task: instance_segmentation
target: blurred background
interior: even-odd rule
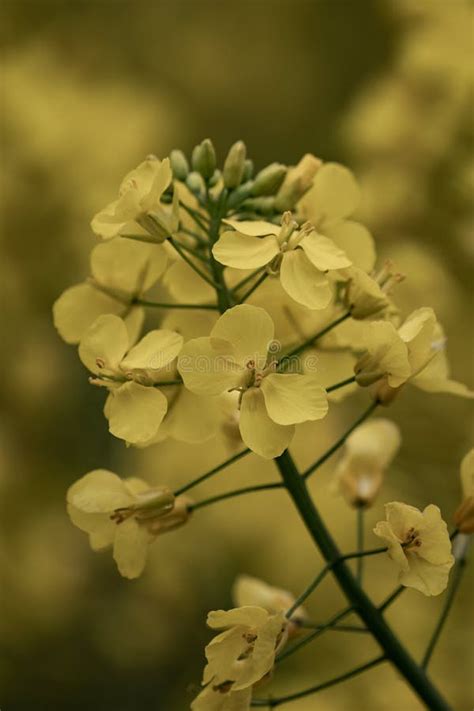
[[[123,175],[151,152],[163,158],[175,146],[188,151],[204,137],[212,136],[221,160],[232,141],[243,139],[258,168],[276,160],[293,164],[306,152],[351,165],[365,190],[360,214],[373,230],[381,255],[390,255],[408,276],[397,292],[403,311],[431,304],[445,326],[454,376],[472,387],[472,193],[474,174],[471,148],[472,30],[471,3],[460,0],[239,0],[145,0],[2,0],[2,145],[4,211],[0,268],[2,311],[2,371],[0,437],[1,574],[0,657],[1,708],[5,711],[64,709],[183,711],[199,686],[205,644],[211,638],[204,625],[207,610],[231,606],[230,589],[240,571],[299,593],[321,563],[288,501],[279,491],[242,498],[197,512],[190,525],[156,541],[144,576],[133,583],[120,578],[109,554],[92,554],[85,535],[68,523],[64,501],[66,488],[88,470],[99,467],[177,486],[230,455],[222,442],[195,447],[170,442],[142,451],[128,448],[108,434],[100,392],[90,387],[74,349],[63,344],[52,326],[51,304],[66,287],[85,278],[89,252],[96,242],[89,228],[90,217],[112,198]],[[449,524],[459,501],[459,461],[471,445],[473,429],[469,401],[408,389],[388,413],[402,428],[403,445],[376,507],[368,514],[368,527],[381,517],[383,500],[401,499],[419,507],[436,502]],[[471,565],[430,668],[439,686],[459,711],[472,709],[472,569]],[[417,711],[423,707],[392,670],[383,666],[336,688],[293,704],[291,709]],[[280,667],[274,690],[290,692],[348,669],[376,653],[371,641],[330,632]],[[442,602],[408,590],[388,615],[414,654],[421,656]],[[367,398],[356,396],[333,408],[325,423],[301,427],[293,450],[302,466],[314,460],[359,413]],[[332,460],[313,484],[315,496],[342,547],[353,548],[352,511],[327,491],[336,460]],[[196,498],[246,483],[276,479],[273,467],[251,455],[196,492]],[[367,585],[378,601],[393,589],[396,574],[387,560],[367,563]],[[344,603],[329,579],[308,606],[314,620],[323,620]]]

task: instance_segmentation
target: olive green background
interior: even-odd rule
[[[65,709],[180,711],[187,708],[199,685],[207,633],[204,622],[207,610],[230,606],[230,588],[237,573],[246,572],[299,593],[321,563],[288,501],[278,492],[228,502],[199,512],[186,527],[156,542],[145,576],[134,583],[119,578],[109,554],[92,554],[83,535],[68,522],[63,501],[67,487],[88,470],[99,467],[176,486],[228,456],[222,445],[193,447],[170,443],[143,451],[129,449],[108,434],[100,393],[90,387],[74,349],[61,342],[52,325],[51,305],[63,289],[86,276],[88,254],[96,241],[89,228],[90,217],[112,198],[123,175],[151,152],[164,157],[174,146],[189,150],[205,136],[213,137],[220,160],[233,140],[244,139],[258,168],[276,160],[294,164],[305,151],[350,165],[363,180],[366,215],[382,255],[393,255],[407,276],[397,295],[404,311],[432,304],[445,324],[454,376],[473,387],[471,321],[472,306],[469,195],[474,181],[469,132],[469,106],[463,99],[473,54],[458,51],[466,42],[468,3],[431,0],[421,3],[350,0],[171,1],[4,1],[2,7],[2,157],[6,208],[2,222],[2,369],[0,437],[1,574],[0,659],[1,711]],[[458,463],[473,441],[470,401],[408,389],[388,413],[402,427],[403,445],[376,507],[368,514],[368,529],[381,515],[383,501],[397,499],[419,506],[439,504],[449,525],[459,499]],[[472,572],[470,568],[432,662],[432,676],[459,711],[472,709]],[[421,705],[394,672],[384,666],[320,696],[293,704],[291,709],[420,711]],[[369,640],[332,633],[281,667],[274,689],[289,692],[324,679],[370,658],[377,650]],[[442,601],[407,591],[388,616],[415,654],[421,656]],[[360,411],[367,399],[364,393],[334,407],[324,423],[301,427],[294,450],[303,465],[315,459]],[[398,69],[407,36],[434,18],[446,29],[434,43],[432,72],[422,76]],[[314,483],[314,494],[329,525],[346,551],[353,546],[353,512],[328,492],[333,462]],[[196,492],[196,498],[243,483],[276,478],[271,463],[262,464],[253,456]],[[360,106],[380,80],[412,97],[391,113]],[[397,583],[388,560],[367,562],[367,587],[378,601]],[[328,580],[308,606],[314,619],[323,620],[344,602]],[[374,149],[373,135],[382,135],[387,144]],[[443,56],[449,69],[444,74],[439,65]]]

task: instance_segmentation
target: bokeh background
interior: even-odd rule
[[[1,543],[0,686],[2,711],[65,709],[181,711],[187,709],[201,679],[206,611],[230,605],[230,588],[237,573],[246,572],[298,593],[321,563],[282,492],[243,498],[197,512],[190,525],[156,542],[145,575],[134,583],[119,578],[109,554],[92,554],[84,535],[68,523],[63,500],[68,485],[96,466],[177,486],[229,455],[223,443],[193,447],[168,442],[145,451],[129,449],[109,435],[102,413],[102,394],[90,387],[74,349],[61,342],[51,322],[51,305],[64,288],[83,279],[94,238],[88,226],[91,216],[111,199],[122,176],[151,152],[163,157],[175,146],[188,150],[205,136],[212,136],[221,159],[230,143],[242,137],[258,168],[276,160],[294,164],[305,151],[350,164],[364,185],[361,214],[372,228],[381,254],[392,256],[408,277],[397,293],[404,310],[432,304],[447,330],[450,358],[456,378],[473,386],[471,325],[473,240],[470,232],[474,167],[471,151],[472,108],[469,103],[473,68],[471,3],[460,0],[198,0],[2,0],[2,147],[4,211],[0,268],[2,315],[0,457]],[[449,522],[459,500],[458,462],[471,445],[473,429],[469,401],[408,389],[388,413],[402,428],[403,446],[368,524],[380,518],[383,500],[401,499],[418,506],[436,502]],[[432,675],[458,711],[472,709],[472,567],[465,580],[431,666]],[[294,710],[420,711],[420,703],[390,668],[378,668],[346,684],[290,706]],[[376,651],[370,641],[333,632],[281,666],[274,689],[292,691],[369,658]],[[442,603],[409,590],[394,606],[389,617],[415,654],[421,655]],[[325,422],[301,428],[294,449],[298,462],[309,463],[348,425],[366,401],[358,396],[334,407]],[[352,511],[328,492],[334,459],[313,484],[316,499],[342,546],[353,547]],[[275,478],[275,471],[252,455],[197,491],[202,496],[236,485]],[[367,585],[380,600],[395,584],[394,572],[387,560],[367,563]],[[314,619],[323,620],[343,603],[329,579],[308,606]]]

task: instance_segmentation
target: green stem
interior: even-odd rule
[[[256,485],[245,487],[207,498],[189,506],[188,508],[193,511],[224,500],[249,493],[259,492],[264,490],[275,489],[279,489],[283,488],[283,484],[279,482],[266,484]]]
[[[182,226],[180,226],[179,230],[180,234],[181,232],[193,238],[200,244],[207,247],[208,242],[207,241],[207,240],[197,233],[192,230],[189,229]]]
[[[266,269],[266,267],[265,266],[257,269],[250,274],[248,275],[235,285],[232,289],[232,293],[234,293],[247,284],[255,277],[259,275],[260,273]]]
[[[357,613],[381,647],[384,653],[431,711],[451,711],[450,707],[423,671],[400,642],[386,622],[380,612],[361,588],[345,561],[341,561],[340,551],[320,516],[309,493],[304,479],[298,471],[288,450],[274,460],[287,489],[308,531],[326,561],[333,564],[333,573],[351,606]]]
[[[201,483],[232,464],[240,459],[251,451],[250,449],[246,449],[241,452],[233,456],[224,462],[178,489],[174,492],[175,496],[182,494],[187,491]]]
[[[219,285],[215,282],[202,271],[187,255],[183,250],[181,246],[176,241],[174,238],[170,237],[169,241],[184,261],[205,281],[211,286],[216,289],[220,289]]]
[[[305,646],[328,630],[332,629],[338,622],[346,617],[354,610],[351,606],[337,613],[326,623],[321,626],[306,637],[300,640],[279,654],[276,659],[276,663],[279,663]]]
[[[175,379],[177,380],[163,381],[155,382],[153,383],[153,387],[174,386],[183,384],[183,381],[179,379]]]
[[[217,310],[217,306],[213,304],[191,304],[171,303],[157,302],[138,298],[134,299],[133,303],[149,307],[159,308],[182,309],[207,310]]]
[[[357,547],[358,551],[363,552],[364,550],[364,509],[362,506],[358,506],[356,513],[356,517],[357,523],[356,522],[357,532]],[[362,556],[357,559],[356,566],[356,578],[360,585],[362,585],[363,571],[364,558]]]
[[[216,204],[212,206],[208,196],[208,209],[211,216],[211,221],[209,229],[209,258],[210,266],[216,287],[219,312],[223,313],[233,305],[232,295],[227,288],[224,277],[224,266],[215,260],[212,251],[212,247],[219,238],[219,234],[221,222],[226,213],[226,191],[223,189]]]
[[[322,456],[303,472],[302,476],[306,479],[328,460],[344,443],[351,433],[371,415],[379,404],[377,401],[373,401],[369,406],[350,427],[336,442],[333,446],[328,449]]]
[[[326,392],[329,393],[345,386],[355,382],[356,380],[356,376],[354,375],[340,382],[326,388]]]
[[[265,281],[268,276],[268,275],[265,271],[265,273],[261,275],[257,281],[251,286],[239,300],[239,303],[244,303],[257,288]]]
[[[369,630],[365,627],[361,625],[349,625],[343,624],[339,625],[337,624],[331,626],[327,631],[334,631],[360,633],[369,633]],[[299,622],[299,626],[303,629],[310,629],[317,630],[326,629],[326,625],[323,623],[314,623],[306,621],[302,621],[304,622]]]
[[[179,204],[192,218],[197,225],[205,232],[207,232],[207,228],[204,222],[209,220],[205,215],[201,213],[196,211],[181,201],[180,200]]]
[[[207,257],[200,252],[198,250],[188,246],[180,242],[176,241],[179,246],[179,247],[199,260],[207,265],[208,265],[209,261]]]
[[[359,674],[372,668],[386,660],[385,655],[381,655],[372,660],[345,673],[319,684],[307,688],[298,692],[281,697],[264,699],[256,699],[251,702],[251,706],[267,707],[271,708],[311,695],[335,685],[343,682]]]
[[[284,355],[279,364],[279,367],[287,360],[294,356],[298,355],[307,348],[313,345],[315,341],[323,336],[345,320],[350,317],[350,313],[347,312],[334,321],[329,324],[324,328],[317,332],[301,344],[285,355]]]
[[[453,574],[453,578],[449,589],[438,621],[428,645],[421,664],[422,668],[426,669],[429,663],[437,642],[440,636],[457,593],[466,565],[466,560],[462,557],[457,563]]]

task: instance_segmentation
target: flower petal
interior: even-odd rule
[[[143,386],[134,382],[127,382],[111,392],[106,404],[106,410],[109,423],[109,431],[117,437],[133,444],[139,444],[150,440],[156,433],[167,411],[167,398],[156,388]]]
[[[146,371],[157,371],[171,363],[178,356],[183,344],[183,339],[181,335],[173,331],[162,329],[150,331],[142,338],[137,345],[133,347],[121,362],[121,368],[124,372],[137,370]]]
[[[73,524],[83,531],[89,534],[89,540],[91,547],[94,551],[100,551],[109,547],[114,541],[116,529],[116,524],[110,518],[110,514],[98,513],[85,513],[68,503],[67,508],[68,514]]]
[[[233,231],[225,231],[220,237],[213,247],[212,252],[216,260],[224,265],[240,269],[254,269],[268,264],[279,252],[279,246],[276,238],[273,234],[263,237],[257,237],[249,236],[239,232]]]
[[[230,342],[234,349],[235,360],[240,364],[245,365],[249,360],[254,360],[261,368],[265,367],[268,350],[274,336],[274,324],[267,312],[262,308],[246,304],[242,304],[227,310],[217,321],[211,332],[211,339],[221,339]]]
[[[211,303],[215,298],[215,290],[207,283],[184,261],[180,260],[171,265],[167,272],[165,278],[165,284],[171,296],[179,303]],[[191,316],[194,318],[195,314]]]
[[[79,342],[90,325],[101,315],[107,313],[119,315],[125,311],[126,305],[101,291],[88,282],[84,282],[66,289],[56,301],[53,306],[53,314],[54,324],[60,335],[66,343],[75,344]]]
[[[345,218],[354,212],[360,200],[360,191],[352,172],[340,164],[328,162],[324,164],[316,173],[312,187],[304,198],[303,203],[307,211],[309,219],[316,223],[329,223],[337,219]]]
[[[86,331],[79,345],[79,356],[83,364],[93,373],[99,373],[105,369],[109,371],[117,371],[120,363],[129,346],[129,341],[127,329],[123,320],[117,316],[110,314],[104,314],[98,318]],[[104,365],[98,365],[98,361]]]
[[[130,518],[117,525],[114,543],[113,556],[117,564],[120,574],[124,577],[131,579],[139,577],[143,571],[145,567],[150,539],[150,535],[145,526],[139,525],[134,518]]]
[[[351,266],[351,262],[345,253],[332,240],[317,232],[313,231],[301,240],[300,245],[309,260],[315,267],[321,271],[340,269]]]
[[[283,425],[289,425],[322,418],[327,414],[328,406],[326,393],[314,376],[307,374],[283,374],[273,373],[264,378],[261,387],[263,393],[268,414],[274,422]]]
[[[208,440],[216,434],[220,412],[217,398],[200,396],[196,395],[185,388],[181,388],[176,400],[173,402],[163,425],[167,427],[168,435],[176,440],[189,443],[200,443]]]
[[[109,513],[120,507],[124,507],[133,502],[133,498],[127,489],[123,480],[115,474],[107,470],[100,469],[91,471],[82,477],[69,488],[67,494],[67,503],[80,511],[90,514],[100,514]]]
[[[235,362],[233,346],[227,341],[216,338],[201,337],[188,341],[183,348],[178,359],[178,370],[187,388],[192,392],[198,395],[218,395],[241,384],[244,373],[244,369]]]
[[[259,220],[240,221],[231,219],[226,219],[222,222],[229,225],[241,234],[253,237],[260,237],[268,235],[277,235],[280,231],[281,227],[270,222]]]
[[[310,309],[324,309],[330,302],[332,297],[332,293],[330,285],[326,275],[314,267],[301,249],[298,249],[284,254],[280,270],[280,280],[283,288],[291,298]]]
[[[240,419],[239,425],[242,438],[247,447],[264,458],[269,459],[279,456],[289,445],[294,435],[294,425],[279,425],[270,418],[266,410],[264,396],[260,389],[252,388],[242,396]]]
[[[99,244],[91,251],[91,273],[100,285],[133,295],[142,293],[150,288],[164,271],[168,259],[165,249],[160,245],[147,244],[118,237],[110,241]]]
[[[147,161],[152,165],[153,175],[150,187],[147,195],[141,201],[141,206],[144,211],[149,211],[159,206],[161,196],[169,185],[172,179],[172,173],[169,158],[167,158],[162,161],[155,159],[152,161]]]
[[[454,561],[450,563],[448,562],[442,565],[434,565],[415,554],[409,554],[409,570],[401,572],[399,579],[401,584],[408,587],[413,588],[428,596],[433,596],[441,594],[447,587],[449,576],[449,571]]]
[[[342,249],[353,265],[358,267],[366,272],[371,272],[374,267],[376,259],[375,243],[372,236],[365,226],[357,222],[345,220],[325,229],[325,235],[333,241],[336,245]]]

